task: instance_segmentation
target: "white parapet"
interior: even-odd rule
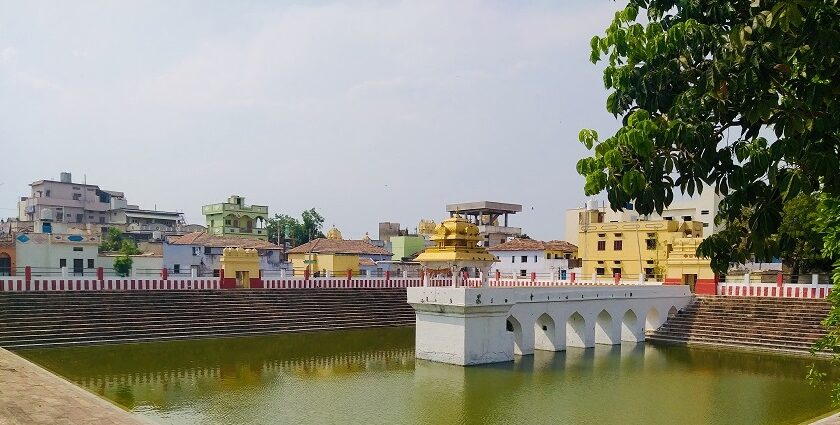
[[[668,317],[687,305],[692,296],[688,287],[683,285],[623,285],[619,286],[515,287],[496,288],[442,287],[415,287],[407,289],[408,301],[416,311],[416,358],[460,365],[471,365],[514,360],[514,355],[531,355],[535,349],[553,351],[565,350],[566,346],[591,347],[595,344],[618,344],[624,341],[644,342],[644,330],[658,328]]]

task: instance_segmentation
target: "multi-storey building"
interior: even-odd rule
[[[491,273],[499,272],[502,278],[528,278],[535,274],[538,279],[552,278],[561,279],[568,279],[572,271],[576,270],[578,263],[576,259],[577,246],[564,241],[542,241],[530,239],[515,238],[509,241],[488,248],[488,252],[500,259],[491,266]]]
[[[703,193],[690,198],[675,201],[668,208],[664,209],[662,214],[653,213],[648,215],[641,215],[634,211],[631,203],[622,211],[614,211],[605,205],[600,205],[594,200],[588,201],[586,207],[567,209],[565,219],[565,239],[573,243],[578,243],[578,226],[584,223],[580,222],[581,213],[588,210],[597,210],[601,215],[601,222],[621,222],[671,220],[676,221],[696,221],[701,223],[703,239],[719,231],[720,227],[713,222],[718,210],[721,197],[715,193],[713,187],[704,187]]]
[[[244,197],[234,195],[229,198],[227,202],[202,206],[202,212],[206,219],[207,232],[211,235],[254,238],[268,241],[266,226],[268,215],[268,206],[246,205]]]
[[[678,239],[687,238],[702,240],[703,223],[698,221],[660,220],[656,221],[638,220],[634,221],[604,222],[604,213],[596,209],[580,211],[578,230],[578,255],[582,263],[582,272],[584,276],[611,277],[618,273],[625,278],[633,279],[644,275],[647,279],[662,278],[666,275],[669,255],[674,249],[675,242],[686,245]]]
[[[509,216],[522,211],[522,205],[487,201],[479,202],[472,202],[452,204],[447,205],[446,208],[451,217],[457,214],[464,217],[479,228],[480,246],[488,247],[500,244],[511,238],[522,235],[522,228],[508,226]]]

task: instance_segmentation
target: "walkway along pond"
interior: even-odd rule
[[[538,351],[532,356],[518,356],[511,362],[467,368],[414,359],[414,328],[386,328],[363,330],[97,346],[17,351],[24,356],[135,412],[164,424],[210,423],[272,424],[277,423],[473,423],[506,424],[540,416],[546,423],[745,424],[795,424],[831,410],[827,391],[810,387],[804,380],[806,367],[813,359],[644,344],[627,344],[553,352]]]

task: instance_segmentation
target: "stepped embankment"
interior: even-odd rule
[[[16,349],[118,343],[128,343],[182,339],[222,337],[308,331],[315,331],[414,325],[414,311],[406,302],[405,288],[381,289],[299,289],[269,290],[263,289],[146,291],[0,292],[0,348]]]

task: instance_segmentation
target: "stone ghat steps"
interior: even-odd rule
[[[647,334],[647,339],[655,343],[701,345],[803,354],[808,353],[814,343],[827,333],[820,324],[830,307],[825,300],[746,297],[697,297],[694,302],[670,318],[658,329]]]
[[[269,290],[255,289],[241,290],[141,291],[123,292],[119,291],[28,293],[0,293],[0,346],[8,348],[27,348],[150,341],[322,330],[414,325],[415,317],[413,309],[407,304],[404,288],[379,288],[375,289],[307,289]]]

